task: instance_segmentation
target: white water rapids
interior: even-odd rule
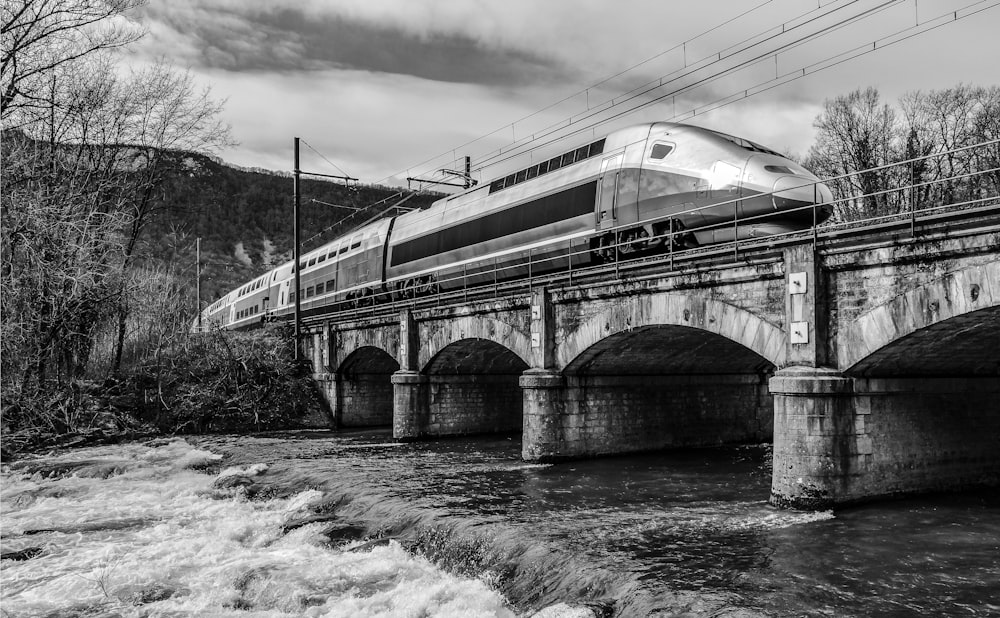
[[[263,466],[205,474],[221,457],[178,440],[154,444],[88,448],[46,457],[44,467],[28,465],[3,472],[1,533],[3,554],[40,547],[38,555],[26,560],[2,560],[2,616],[289,616],[362,617],[369,616],[514,617],[505,600],[484,581],[454,577],[419,556],[410,555],[397,542],[362,547],[362,540],[332,544],[322,533],[323,522],[306,524],[286,532],[287,524],[304,516],[325,497],[319,490],[306,490],[288,498],[248,500],[239,484],[220,490],[225,476],[251,476]],[[568,608],[564,615],[580,615]]]

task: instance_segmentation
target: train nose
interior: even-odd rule
[[[823,183],[798,176],[784,176],[777,179],[774,184],[772,197],[775,210],[808,212],[814,204],[830,204],[833,199],[832,191]],[[829,215],[831,206],[825,206],[821,208],[822,219],[826,219]]]

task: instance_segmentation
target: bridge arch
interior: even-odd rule
[[[423,367],[422,374],[426,376],[429,399],[429,432],[436,435],[450,435],[488,433],[518,433],[522,430],[523,400],[518,378],[528,369],[528,364],[516,353],[502,344],[486,338],[465,338],[450,343],[435,354]]]
[[[393,323],[377,328],[364,328],[336,331],[331,335],[335,340],[331,348],[329,370],[333,372],[339,372],[342,365],[356,353],[367,348],[374,348],[394,359],[398,358],[399,344],[399,329],[398,324]],[[365,354],[372,353],[369,349]]]
[[[396,359],[382,348],[364,344],[351,352],[338,364],[336,375],[337,390],[336,417],[337,425],[343,427],[384,426],[391,425],[393,421],[394,390],[391,381],[392,374],[400,369]]]
[[[563,369],[578,370],[588,360],[586,356],[601,348],[601,342],[615,336],[653,327],[676,327],[675,333],[691,329],[717,335],[738,345],[732,349],[746,349],[775,367],[782,367],[786,352],[786,335],[781,328],[742,308],[713,299],[695,295],[668,293],[647,296],[634,296],[616,300],[614,304],[584,321],[572,331],[565,334],[564,340],[557,350],[557,365]]]
[[[530,360],[530,343],[529,336],[511,324],[486,316],[474,315],[460,317],[450,320],[437,321],[425,332],[423,325],[420,335],[420,348],[418,354],[418,365],[422,368],[427,367],[440,352],[450,345],[466,340],[482,340],[492,342],[513,353],[528,367]]]
[[[996,349],[1000,342],[1000,277],[1000,262],[992,262],[956,271],[899,295],[869,310],[847,325],[837,338],[838,365],[847,374],[863,376],[890,373],[897,375],[943,374],[982,375],[997,375]]]

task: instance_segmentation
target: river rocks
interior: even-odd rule
[[[377,547],[388,545],[394,539],[391,537],[383,537],[385,538],[374,539],[349,549],[346,551],[353,553],[359,553],[371,550]]]
[[[533,614],[530,618],[605,618],[611,616],[613,612],[613,608],[609,605],[603,604],[570,605],[565,603],[560,603],[547,607]]]
[[[367,530],[365,526],[346,523],[332,524],[325,529],[322,533],[331,543],[347,542],[357,540],[362,538],[367,534]]]
[[[115,597],[124,603],[135,606],[139,606],[164,600],[172,597],[177,591],[173,588],[157,583],[148,585],[124,587],[116,590]]]
[[[269,499],[275,497],[273,489],[262,483],[256,478],[265,472],[268,468],[267,464],[259,463],[243,468],[228,468],[220,473],[213,483],[213,490],[234,490],[241,492],[247,499]],[[230,493],[229,491],[224,491],[223,495]]]
[[[43,550],[41,547],[28,547],[17,551],[7,552],[0,554],[0,560],[26,561],[33,558],[40,554]]]

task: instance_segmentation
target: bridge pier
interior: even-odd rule
[[[393,438],[402,441],[411,441],[419,439],[427,434],[427,427],[429,423],[429,410],[427,393],[428,389],[428,378],[416,371],[402,370],[392,374],[391,380],[393,387]]]
[[[523,400],[522,458],[526,461],[548,462],[571,456],[572,447],[567,448],[566,426],[573,423],[565,413],[565,379],[560,373],[541,369],[532,369],[522,374],[519,379]]]
[[[864,421],[856,418],[851,380],[833,369],[794,367],[778,371],[770,381],[770,388],[774,401],[774,431],[771,503],[777,506],[808,509],[824,508],[850,497],[852,481],[863,473],[871,454],[871,438],[864,433]]]

